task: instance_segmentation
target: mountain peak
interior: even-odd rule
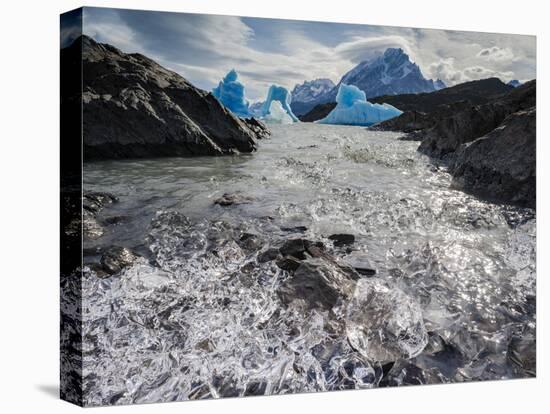
[[[308,81],[304,81],[302,84],[296,84],[291,93],[292,97],[292,102],[309,102],[326,93],[333,89],[335,85],[330,79],[324,78],[320,78]]]
[[[408,57],[408,55],[404,52],[402,48],[387,48],[383,54],[385,58],[388,57],[390,57],[404,55]]]

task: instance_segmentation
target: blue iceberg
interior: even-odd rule
[[[249,117],[249,104],[245,97],[243,84],[238,81],[238,74],[233,68],[212,91],[213,95],[227,108],[239,117]]]
[[[261,112],[261,117],[269,122],[269,115],[271,115],[271,108],[277,108],[276,111],[280,108],[276,105],[274,106],[271,104],[274,102],[280,102],[280,107],[293,122],[299,122],[299,120],[293,113],[290,107],[291,100],[291,96],[288,90],[282,86],[272,85],[269,90],[267,97],[262,107]],[[280,118],[280,114],[276,114],[275,118],[276,116]]]
[[[403,112],[389,104],[373,104],[367,101],[365,93],[355,86],[351,85],[341,84],[336,99],[337,105],[326,117],[315,122],[323,124],[333,124],[352,125],[369,126],[392,118],[401,115]]]

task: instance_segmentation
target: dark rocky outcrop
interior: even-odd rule
[[[488,78],[485,79],[467,82],[433,92],[414,94],[388,95],[380,96],[369,99],[371,103],[387,103],[396,107],[405,112],[412,111],[417,111],[427,113],[431,113],[438,110],[441,105],[447,105],[459,102],[467,102],[469,106],[485,104],[496,98],[513,90],[513,87],[507,85],[497,78]]]
[[[438,120],[434,126],[425,132],[419,151],[434,157],[441,158],[455,152],[461,145],[472,141],[488,133],[499,126],[507,116],[515,112],[527,109],[536,105],[536,81],[531,81],[513,90],[509,93],[483,105],[473,106],[458,112],[451,116]]]
[[[504,120],[501,125],[484,136],[462,147],[457,151],[450,169],[454,177],[453,183],[458,187],[468,192],[497,201],[503,201],[527,207],[535,208],[536,204],[536,108],[530,109],[513,113]]]
[[[164,156],[220,155],[238,152],[251,152],[256,148],[255,139],[267,136],[266,127],[254,120],[245,121],[235,116],[220,104],[212,94],[195,87],[182,77],[140,54],[126,54],[112,46],[98,43],[86,36],[81,36],[70,46],[61,50],[62,63],[76,62],[75,67],[82,60],[83,83],[82,87],[84,160]]]

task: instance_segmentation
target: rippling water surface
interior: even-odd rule
[[[85,164],[84,190],[112,192],[121,200],[102,211],[100,218],[107,223],[105,236],[85,243],[89,261],[97,260],[93,250],[116,244],[131,248],[143,256],[135,265],[107,279],[100,279],[89,269],[84,278],[85,382],[88,404],[116,404],[315,391],[524,377],[534,375],[535,331],[535,213],[531,210],[490,204],[451,188],[451,179],[447,172],[416,152],[417,143],[396,140],[398,134],[368,131],[364,128],[306,124],[272,127],[272,138],[261,142],[257,153],[235,157],[117,161]],[[258,249],[249,249],[238,242],[243,233],[256,235],[260,252],[295,236],[323,242],[331,255],[343,262],[366,256],[377,274],[359,281],[354,298],[327,310],[282,305],[276,290],[290,275],[271,262],[257,263]],[[377,331],[416,323],[411,337],[380,338]],[[214,203],[223,193],[239,193],[250,198],[250,203],[223,207]],[[327,236],[338,232],[356,235],[351,249],[334,247]],[[374,294],[376,314],[366,313],[365,290]]]

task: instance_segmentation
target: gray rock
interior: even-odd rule
[[[237,243],[243,249],[247,251],[256,251],[262,248],[264,242],[261,237],[255,234],[249,233],[242,233]]]
[[[450,169],[454,178],[453,183],[457,188],[491,200],[524,206],[536,209],[536,108],[531,108],[524,111],[517,112],[507,117],[500,126],[489,133],[467,145],[462,146],[456,155]]]
[[[258,263],[264,263],[275,260],[276,259],[280,256],[279,249],[273,248],[268,248],[268,249],[258,254],[257,259]]]
[[[288,256],[286,257],[281,257],[276,260],[276,265],[283,270],[285,270],[291,272],[296,271],[300,266],[300,260],[293,257]]]
[[[360,274],[364,276],[372,276],[376,274],[376,270],[366,256],[358,254],[353,254],[346,257],[345,262],[356,271]]]
[[[355,241],[355,236],[351,234],[332,234],[327,238],[333,241],[334,246],[339,247],[340,247],[353,244]]]
[[[486,104],[474,106],[461,110],[450,116],[438,120],[432,128],[427,131],[418,150],[430,156],[440,158],[452,155],[462,145],[473,141],[478,138],[487,134],[497,127],[512,113],[530,108],[536,105],[536,81],[531,81],[504,95],[496,98]]]
[[[306,245],[306,241],[303,239],[297,238],[299,239],[290,239],[284,242],[284,243],[280,248],[280,253],[284,256],[292,256],[296,258],[301,260],[305,259]]]
[[[211,93],[198,89],[178,74],[164,68],[154,61],[138,53],[126,54],[110,45],[98,43],[86,36],[81,36],[69,47],[62,49],[61,56],[64,66],[79,65],[82,61],[83,87],[82,91],[84,160],[165,156],[218,155],[253,151],[256,147],[255,139],[266,136],[267,130],[257,122],[241,120],[221,105]]]
[[[221,197],[215,200],[213,203],[222,206],[227,206],[243,204],[247,204],[253,201],[253,198],[244,195],[240,193],[224,193]]]
[[[337,265],[320,258],[312,258],[301,262],[291,277],[284,282],[278,289],[278,294],[282,302],[287,305],[292,302],[297,300],[304,304],[308,308],[316,308],[329,310],[337,304],[339,300],[344,300],[350,297],[353,293],[355,282],[350,276]]]
[[[507,359],[513,364],[530,376],[536,376],[536,336],[534,331],[532,332],[527,331],[523,333],[513,335],[508,346],[507,353]]]

